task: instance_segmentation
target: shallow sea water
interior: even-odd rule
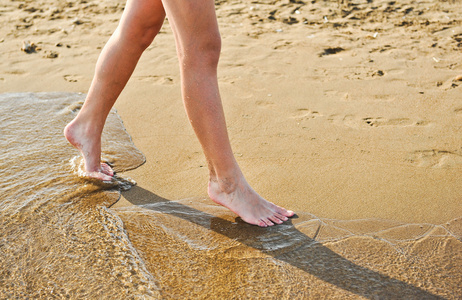
[[[106,185],[99,185],[78,177],[76,166],[71,163],[79,160],[78,152],[69,145],[62,134],[63,127],[73,118],[84,99],[83,94],[56,93],[0,94],[0,290],[0,299],[23,298],[93,298],[102,296],[113,299],[123,299],[127,296],[156,295],[157,288],[152,277],[130,242],[119,218],[107,208],[120,197],[118,182]],[[106,150],[102,158],[114,165],[116,172],[139,166],[144,162],[144,156],[133,146],[118,117],[113,111],[109,117],[104,144]],[[128,180],[120,180],[125,189]]]
[[[359,220],[347,221],[322,219],[303,211],[286,224],[265,229],[245,224],[225,209],[207,199],[195,198],[174,201],[160,197],[119,175],[113,183],[103,185],[80,178],[78,174],[80,159],[76,150],[68,144],[62,135],[62,129],[76,114],[84,98],[83,94],[59,93],[0,94],[0,299],[22,298],[121,299],[309,299],[337,298],[390,299],[460,299],[462,292],[462,219],[458,218],[444,224],[411,224],[382,220]],[[119,117],[112,111],[103,135],[103,158],[119,173],[142,164],[145,158],[134,146]],[[126,190],[123,195],[134,206],[110,208],[119,198],[121,190]]]

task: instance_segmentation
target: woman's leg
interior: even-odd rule
[[[246,222],[264,227],[282,223],[292,216],[293,212],[270,203],[257,194],[246,181],[234,157],[229,140],[217,82],[217,67],[221,46],[221,40],[218,27],[213,0],[162,0],[175,36],[178,55],[180,61],[183,101],[191,124],[201,144],[209,165],[210,177],[208,192],[212,200],[228,208],[239,215]]]
[[[112,107],[132,74],[139,59],[144,50],[150,45],[162,26],[165,18],[165,12],[161,0],[128,0],[119,25],[103,49],[97,62],[95,74],[83,107],[73,121],[68,124],[64,130],[64,134],[68,141],[82,153],[85,163],[85,170],[90,177],[105,180],[110,180],[113,173],[109,166],[101,163],[101,135],[107,117]]]

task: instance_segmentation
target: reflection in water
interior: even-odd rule
[[[0,299],[23,298],[124,299],[131,298],[270,298],[293,299],[344,298],[393,299],[397,298],[418,299],[458,298],[462,293],[460,282],[462,269],[461,220],[457,219],[443,226],[406,224],[373,220],[349,221],[321,220],[309,214],[300,213],[287,224],[265,229],[236,221],[229,211],[206,199],[166,200],[140,187],[134,187],[123,195],[135,206],[108,209],[120,196],[119,190],[126,190],[133,185],[132,180],[118,176],[112,184],[104,185],[78,178],[79,159],[76,151],[63,139],[62,129],[75,115],[83,100],[84,95],[64,93],[0,94]],[[142,164],[145,158],[133,145],[116,113],[111,113],[103,137],[103,158],[119,172]]]

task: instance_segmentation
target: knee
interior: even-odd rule
[[[182,66],[192,68],[196,67],[216,69],[219,60],[221,49],[221,38],[219,32],[213,34],[208,34],[202,37],[194,38],[194,37],[189,41],[184,46],[180,45],[178,51],[179,58]]]
[[[143,52],[152,42],[160,30],[162,26],[165,16],[162,16],[157,18],[149,20],[130,22],[130,26],[120,27],[120,33],[121,37],[131,45],[136,46]]]
[[[143,51],[149,46],[150,46],[153,41],[155,37],[158,33],[160,29],[161,25],[155,24],[154,26],[146,28],[145,29],[140,31],[137,37],[137,41],[135,41]]]

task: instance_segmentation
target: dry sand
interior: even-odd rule
[[[460,58],[462,32],[459,2],[431,1],[419,4],[407,1],[393,5],[383,1],[349,3],[339,8],[337,2],[318,2],[310,4],[294,1],[246,3],[239,1],[221,1],[217,8],[223,39],[223,52],[219,70],[221,88],[232,144],[238,160],[252,185],[267,198],[298,211],[308,211],[318,216],[339,219],[381,218],[412,222],[440,223],[461,216],[462,191],[459,186],[462,164],[460,81],[454,79],[462,73]],[[123,1],[72,1],[3,1],[1,11],[0,47],[3,58],[0,63],[0,92],[43,91],[87,91],[100,50],[116,26],[124,5]],[[129,84],[116,105],[134,142],[147,157],[146,165],[130,173],[140,185],[168,199],[178,199],[205,195],[207,172],[200,147],[187,122],[181,102],[179,75],[172,34],[167,24],[143,56]],[[42,48],[35,53],[29,54],[19,51],[25,39]]]
[[[298,212],[302,216],[309,213],[319,218],[333,220],[384,220],[398,224],[416,224],[423,232],[399,232],[403,237],[415,237],[448,222],[458,238],[452,251],[456,261],[452,271],[461,269],[460,220],[462,215],[460,179],[462,174],[462,62],[462,6],[460,1],[301,1],[231,1],[216,1],[218,18],[223,40],[223,48],[219,70],[219,81],[233,149],[248,181],[267,199]],[[5,1],[0,1],[0,92],[49,91],[86,92],[90,84],[96,60],[101,49],[117,25],[124,6],[124,1]],[[169,200],[206,198],[207,170],[203,154],[185,115],[181,100],[179,72],[172,33],[167,21],[157,38],[144,54],[128,85],[115,106],[135,144],[146,156],[146,164],[126,174],[138,182],[138,188],[124,193],[116,207],[128,227],[136,225],[123,218],[125,210],[149,193]],[[20,50],[24,40],[30,40],[40,48],[29,55]],[[233,213],[219,212],[222,218],[233,220]],[[456,297],[459,287],[444,295],[450,298]],[[365,226],[374,231],[374,223]]]

